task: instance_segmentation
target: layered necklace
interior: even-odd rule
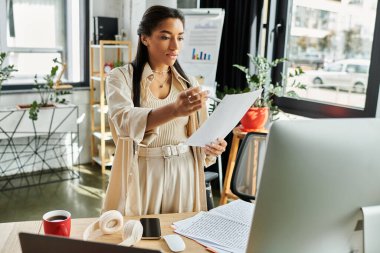
[[[169,78],[170,74],[169,75],[170,69],[169,67],[167,70],[162,71],[152,70],[154,74],[154,79],[158,82],[159,86],[159,88],[163,88],[164,86],[167,82]],[[162,81],[160,81],[157,77],[156,79],[156,74],[162,76],[166,75],[166,78]]]

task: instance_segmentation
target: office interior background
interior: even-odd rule
[[[207,0],[192,1],[180,0],[156,1],[110,0],[0,0],[0,51],[9,53],[5,64],[13,64],[18,71],[13,73],[13,77],[3,83],[0,95],[0,109],[12,108],[18,104],[29,104],[40,97],[34,86],[35,74],[40,83],[53,65],[52,59],[57,58],[68,65],[61,78],[62,84],[71,84],[73,88],[70,93],[62,96],[76,107],[75,115],[78,128],[75,137],[70,137],[70,163],[74,164],[79,176],[69,181],[12,189],[10,180],[3,180],[0,201],[0,222],[39,219],[45,211],[58,208],[67,209],[74,201],[73,214],[77,217],[94,217],[99,215],[102,199],[108,182],[109,166],[103,175],[100,164],[93,162],[92,149],[98,149],[98,144],[90,144],[93,137],[91,113],[94,109],[90,90],[91,72],[90,48],[94,38],[94,17],[117,17],[119,39],[130,41],[132,59],[136,50],[137,28],[145,8],[157,4],[180,8],[224,8],[225,15],[216,76],[217,89],[231,88],[244,89],[247,85],[244,75],[231,65],[238,64],[249,66],[247,53],[265,56],[271,59],[288,58],[287,62],[273,69],[271,75],[273,82],[280,82],[283,73],[287,74],[300,65],[305,73],[298,79],[307,86],[307,90],[297,90],[300,98],[278,97],[275,102],[290,119],[298,117],[321,118],[380,117],[379,87],[380,81],[380,8],[376,0],[342,0],[226,1]],[[7,166],[2,164],[0,177],[7,177]],[[222,156],[224,172],[227,163],[228,151]],[[7,149],[3,135],[0,145],[0,149]],[[5,124],[4,117],[0,117],[0,129]],[[39,122],[43,122],[45,114],[39,114]],[[50,121],[46,120],[41,127],[49,125]],[[288,89],[286,81],[283,86],[284,92]],[[25,172],[17,166],[17,173]],[[1,158],[7,155],[0,150]],[[218,185],[213,182],[213,188],[218,189]],[[217,171],[216,165],[210,170]],[[226,140],[231,143],[231,135]],[[288,83],[294,81],[289,77]]]

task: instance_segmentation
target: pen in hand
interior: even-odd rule
[[[206,97],[209,99],[213,100],[215,102],[220,103],[222,100],[211,95],[209,95],[210,91],[206,88],[205,87],[201,87],[202,92],[203,91],[207,91],[208,93]]]
[[[222,100],[218,98],[208,95],[207,98],[208,98],[218,103],[220,103]]]

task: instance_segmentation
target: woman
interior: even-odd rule
[[[204,168],[215,162],[215,157],[223,152],[227,144],[224,140],[219,139],[204,148],[190,147],[183,144],[190,135],[196,130],[207,115],[205,104],[207,93],[199,88],[195,80],[187,77],[177,61],[177,56],[181,49],[184,35],[184,15],[178,10],[162,6],[154,6],[146,10],[138,29],[139,40],[136,57],[132,63],[114,70],[108,75],[106,87],[109,121],[116,147],[114,162],[104,204],[103,211],[114,209],[118,210],[125,215],[136,215],[183,212],[206,210]]]

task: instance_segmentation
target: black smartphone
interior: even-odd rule
[[[161,231],[160,222],[159,218],[141,218],[140,221],[143,227],[143,232],[142,239],[160,239],[161,237]]]

